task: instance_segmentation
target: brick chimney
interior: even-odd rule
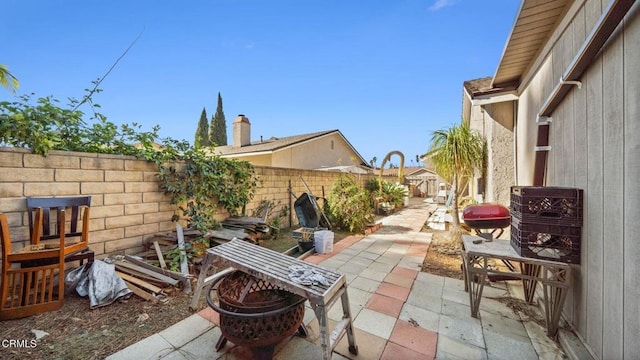
[[[251,141],[250,136],[250,129],[251,125],[248,118],[243,114],[239,114],[236,118],[233,123],[233,142],[232,147],[240,147],[250,145]]]

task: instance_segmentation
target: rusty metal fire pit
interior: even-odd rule
[[[251,348],[255,359],[272,359],[275,345],[298,331],[299,335],[306,336],[306,332],[302,323],[305,298],[282,289],[265,281],[239,271],[222,272],[213,281],[206,297],[207,303],[212,309],[220,314],[220,328],[222,334],[216,346],[216,350],[220,351],[228,340],[237,345]],[[219,306],[211,296],[217,294]]]

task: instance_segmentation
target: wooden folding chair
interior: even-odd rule
[[[2,252],[0,300],[0,320],[20,318],[59,309],[63,305],[64,297],[64,236],[60,237],[58,246],[54,248],[47,248],[43,245],[30,245],[18,252],[13,252],[7,219],[5,214],[0,213],[0,237]],[[41,209],[34,209],[36,221],[41,221],[43,213]],[[63,226],[65,217],[64,210],[58,213],[59,226]],[[29,266],[36,263],[45,265]]]
[[[94,252],[88,247],[89,237],[89,218],[91,197],[89,196],[84,196],[80,197],[50,197],[46,198],[32,197],[27,198],[27,203],[31,240],[31,244],[36,245],[43,241],[54,240],[64,235],[65,241],[64,248],[65,262],[79,260],[81,265],[85,258],[90,264],[94,259]],[[67,219],[68,223],[63,227],[55,226],[58,214],[65,209],[71,216]],[[42,207],[43,215],[41,221],[34,221],[34,209]]]

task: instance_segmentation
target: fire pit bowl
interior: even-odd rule
[[[463,220],[465,224],[476,231],[479,235],[483,234],[482,230],[494,229],[489,233],[492,233],[499,229],[500,233],[495,237],[499,237],[503,231],[502,229],[510,226],[511,219],[509,209],[501,205],[497,204],[487,203],[483,204],[468,205],[463,211]]]
[[[220,314],[220,327],[222,335],[216,346],[217,351],[223,348],[228,340],[239,346],[246,346],[252,349],[255,359],[272,359],[275,345],[293,334],[301,328],[304,311],[305,298],[282,289],[258,278],[239,271],[229,271],[220,273],[218,277],[214,279],[206,296],[207,303],[214,310]],[[219,305],[211,297],[217,293]]]

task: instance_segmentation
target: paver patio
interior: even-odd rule
[[[333,253],[309,256],[306,261],[334,269],[347,275],[349,297],[359,355],[349,354],[346,336],[334,348],[333,359],[549,359],[562,358],[562,350],[546,337],[540,326],[531,322],[525,322],[507,306],[487,297],[516,296],[518,284],[501,282],[485,287],[485,297],[480,308],[480,320],[470,317],[469,299],[463,281],[420,272],[420,268],[433,234],[420,231],[434,205],[420,201],[382,219],[383,227],[378,231],[365,237],[353,236],[336,243]],[[229,343],[217,353],[214,346],[220,335],[219,316],[208,308],[163,331],[109,356],[108,360],[129,359],[251,359],[251,351]],[[313,311],[307,306],[304,321],[309,333],[307,338],[291,337],[277,346],[274,358],[279,360],[316,359],[322,358],[317,321]],[[329,312],[330,329],[341,319],[342,312],[339,301]]]

